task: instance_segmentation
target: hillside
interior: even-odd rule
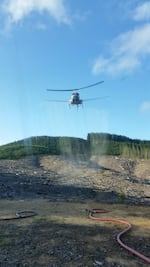
[[[96,156],[108,155],[119,156],[136,159],[150,159],[150,141],[145,141],[137,139],[131,139],[127,137],[118,135],[114,135],[106,133],[89,133],[86,140],[81,138],[69,137],[56,137],[42,136],[32,137],[22,140],[7,144],[0,147],[0,159],[17,159],[25,156],[32,155],[44,155],[42,154],[51,155],[61,155],[82,158],[87,159],[94,155]]]
[[[41,156],[37,156],[27,157],[23,159],[11,160],[0,160],[0,170],[1,174],[0,187],[0,194],[1,198],[16,198],[20,197],[27,198],[39,197],[40,196],[48,198],[59,197],[69,198],[75,194],[76,198],[78,195],[78,200],[83,197],[94,198],[107,202],[115,202],[121,201],[122,196],[129,203],[140,203],[148,204],[150,196],[149,194],[150,178],[150,160],[135,160],[112,156],[93,156],[88,160],[75,159],[67,158],[61,155],[43,155]]]

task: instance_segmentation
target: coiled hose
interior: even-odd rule
[[[0,221],[7,221],[11,220],[22,219],[35,216],[37,215],[37,213],[33,211],[19,211],[21,212],[17,212],[15,215],[15,216],[10,217],[0,218]]]
[[[100,209],[87,209],[88,215],[89,218],[93,220],[103,221],[107,221],[120,223],[128,226],[124,230],[120,232],[119,233],[116,238],[117,238],[117,241],[120,245],[121,246],[133,254],[140,258],[144,260],[145,262],[150,263],[150,258],[147,257],[133,249],[123,243],[120,238],[121,238],[121,236],[127,232],[132,228],[131,224],[127,221],[122,220],[113,218],[103,218],[95,217],[94,214],[102,213],[106,213],[109,212],[108,210],[99,208]]]

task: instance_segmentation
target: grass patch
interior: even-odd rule
[[[4,238],[4,239],[0,241],[0,248],[4,248],[9,246],[13,246],[13,244],[12,240],[8,238]]]

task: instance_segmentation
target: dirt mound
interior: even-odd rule
[[[150,168],[149,161],[139,161],[128,159],[116,157],[92,157],[89,161],[73,160],[67,159],[62,157],[54,156],[41,157],[40,162],[41,167],[46,171],[51,170],[58,175],[55,180],[56,183],[60,184],[80,186],[85,188],[91,188],[94,190],[98,190],[101,192],[115,192],[131,199],[139,199],[145,202],[149,200],[149,187],[150,183],[149,178]]]
[[[38,197],[50,197],[56,194],[57,196],[62,197],[69,196],[68,190],[72,195],[76,194],[86,198],[86,194],[101,200],[118,201],[120,197],[125,200],[131,202],[149,203],[150,195],[149,191],[150,181],[149,177],[150,169],[149,161],[136,161],[115,157],[93,157],[87,161],[83,161],[79,159],[70,159],[59,156],[43,156],[39,157],[33,157],[17,160],[0,160],[0,167],[1,176],[0,183],[0,198],[24,198],[31,197],[29,198]]]

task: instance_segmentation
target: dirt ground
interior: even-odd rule
[[[122,237],[122,241],[127,245],[144,255],[150,258],[150,242],[149,227],[150,223],[149,194],[149,163],[128,161],[124,159],[111,158],[103,159],[93,159],[89,162],[75,162],[69,161],[56,157],[41,157],[40,159],[35,158],[18,161],[0,161],[0,211],[0,266],[5,267],[89,267],[97,266],[108,267],[149,267],[148,263],[134,255],[120,246],[116,240],[116,235],[126,227],[116,222],[96,221],[89,219],[86,209],[97,208],[104,208],[109,210],[109,213],[102,214],[98,217],[112,218],[116,218],[128,221],[132,224],[132,229]],[[35,217],[21,219],[9,220],[3,219],[14,217],[16,212],[31,210],[37,213]],[[139,165],[145,164],[142,172]]]

